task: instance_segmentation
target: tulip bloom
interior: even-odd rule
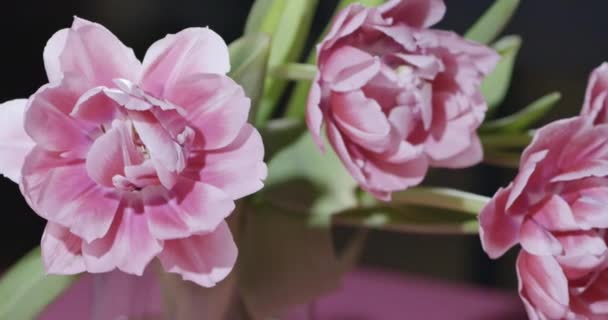
[[[336,17],[328,34],[318,46],[318,73],[309,94],[307,110],[307,124],[318,145],[322,148],[321,130],[324,123],[329,141],[347,169],[363,188],[380,199],[389,200],[392,192],[419,184],[424,178],[429,167],[461,168],[476,164],[482,160],[482,149],[476,130],[483,120],[487,107],[479,89],[482,79],[493,69],[499,58],[496,52],[489,48],[466,40],[451,32],[428,29],[444,16],[445,6],[442,0],[394,0],[375,8],[367,8],[357,4],[350,5]]]
[[[230,68],[228,49],[222,38],[208,28],[191,28],[161,39],[150,47],[141,64],[132,51],[101,25],[76,18],[71,28],[58,31],[49,41],[44,51],[44,62],[49,81],[27,100],[14,100],[0,106],[0,172],[19,184],[23,195],[35,212],[48,221],[41,244],[44,263],[49,273],[107,272],[116,268],[128,273],[140,274],[153,258],[158,257],[165,269],[204,286],[212,286],[227,275],[235,264],[237,249],[224,219],[234,210],[236,200],[259,190],[266,175],[261,136],[247,121],[250,103],[242,88],[226,75]]]

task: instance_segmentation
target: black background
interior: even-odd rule
[[[153,0],[125,1],[121,0],[69,1],[8,1],[4,3],[0,25],[0,68],[1,72],[0,101],[28,96],[46,82],[42,58],[43,47],[50,36],[59,29],[69,27],[74,15],[103,24],[113,32],[141,58],[148,46],[165,35],[192,26],[209,26],[230,42],[240,35],[252,0],[173,0],[169,1]],[[608,59],[608,19],[604,19],[608,8],[608,1],[534,0],[523,3],[505,33],[522,35],[524,42],[517,64],[510,93],[499,113],[505,114],[522,107],[536,98],[553,90],[561,91],[564,98],[545,121],[576,114],[581,105],[588,75],[593,68]],[[368,241],[364,257],[365,263],[454,280],[471,282],[493,286],[512,286],[514,278],[513,253],[496,263],[490,262],[480,250],[478,239],[472,236],[448,237],[416,236],[385,232],[374,232]],[[40,242],[44,221],[31,211],[22,199],[17,186],[7,179],[0,178],[0,200],[2,204],[0,226],[0,271]],[[514,175],[514,171],[483,166],[460,172],[433,172],[426,183],[456,186],[491,196],[498,186],[506,184]],[[462,33],[493,1],[487,0],[465,1],[447,0],[448,12],[438,28],[455,30]],[[335,5],[336,0],[320,0],[311,38],[315,38],[326,24]]]

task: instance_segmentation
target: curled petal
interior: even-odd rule
[[[217,283],[225,278],[231,271],[236,261],[237,255],[237,249],[227,224],[224,222],[219,225],[216,230],[210,233],[198,235],[193,235],[187,238],[174,240],[169,240],[165,241],[163,252],[159,256],[161,262],[166,271],[174,273],[180,274],[184,280],[192,281],[204,287],[212,287]]]

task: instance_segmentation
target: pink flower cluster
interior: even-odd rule
[[[235,263],[237,250],[225,220],[235,208],[235,201],[262,188],[267,169],[263,161],[264,150],[260,134],[247,122],[250,103],[242,88],[226,75],[230,68],[227,45],[217,34],[207,28],[191,28],[166,37],[151,46],[142,62],[109,31],[100,25],[76,18],[71,28],[62,30],[52,36],[44,51],[44,62],[49,81],[27,100],[14,100],[0,106],[0,172],[19,184],[23,195],[34,210],[48,221],[41,243],[43,259],[49,273],[107,272],[116,268],[129,273],[140,274],[153,258],[158,257],[165,269],[204,286],[212,286],[227,275]]]
[[[476,131],[483,120],[487,106],[478,88],[482,80],[493,68],[500,57],[490,48],[468,41],[451,32],[427,29],[442,18],[445,12],[443,0],[393,0],[379,7],[367,8],[357,4],[349,6],[336,17],[328,34],[318,46],[318,73],[309,96],[307,111],[307,123],[318,145],[323,146],[321,130],[324,123],[328,139],[347,169],[363,188],[380,199],[389,200],[392,192],[419,184],[425,176],[429,166],[455,168],[471,166],[481,161],[483,152]]]
[[[519,292],[531,319],[608,319],[608,233],[608,97],[608,64],[604,64],[592,73],[581,116],[554,122],[538,130],[532,142],[522,155],[518,174],[510,185],[498,191],[480,215],[482,248],[493,258],[497,258],[518,242],[522,247],[517,262],[517,271],[519,279]]]

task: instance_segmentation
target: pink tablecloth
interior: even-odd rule
[[[415,319],[434,320],[455,319],[478,320],[507,320],[526,319],[522,306],[515,294],[508,292],[451,283],[400,274],[367,269],[358,269],[345,277],[341,290],[320,298],[311,305],[292,308],[283,319],[292,320],[308,320],[313,319],[328,320],[392,320]],[[95,278],[87,275],[45,311],[41,319],[46,320],[78,320],[91,319],[92,309],[98,305],[110,305],[117,310],[129,310],[141,316],[146,315],[159,314],[162,306],[159,289],[152,276],[148,276],[149,281],[144,281],[145,290],[139,287],[137,293],[132,292],[128,277],[120,273],[115,273],[111,276],[103,278],[103,283],[94,285]],[[99,288],[101,284],[105,289],[111,288],[112,295],[102,294],[96,299],[111,299],[111,303],[92,303],[94,295],[93,287]],[[114,320],[115,316],[105,315],[101,312],[94,312],[100,317],[91,320]],[[141,297],[142,292],[148,297]],[[311,313],[315,315],[312,319]]]

